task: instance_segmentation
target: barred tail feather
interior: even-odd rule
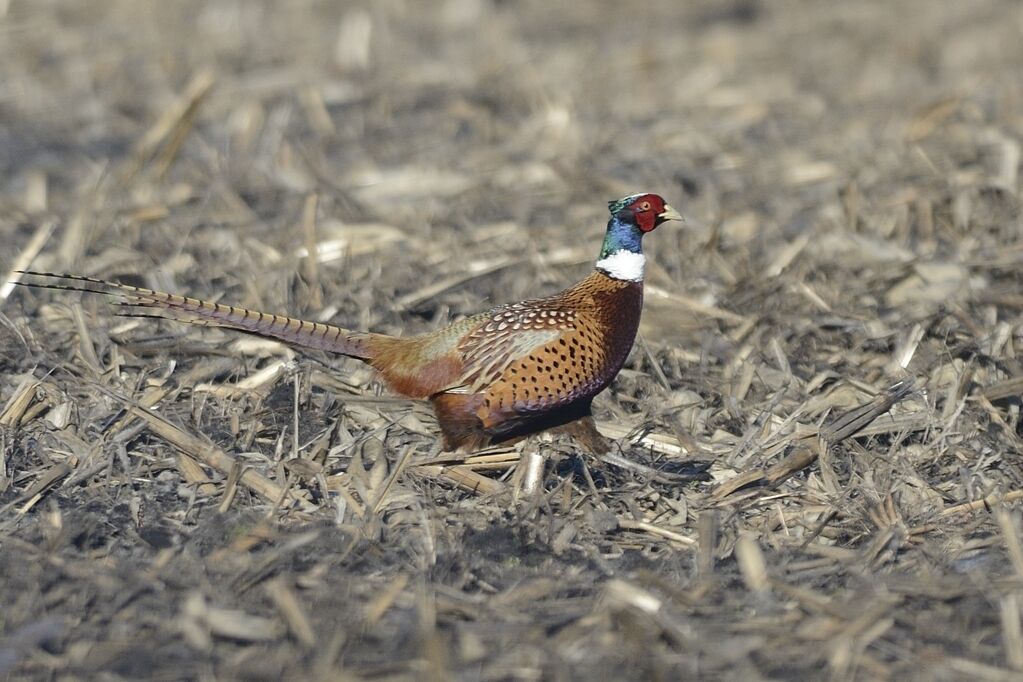
[[[38,278],[41,282],[17,282],[23,286],[100,294],[113,297],[121,308],[120,316],[156,317],[205,326],[214,326],[233,329],[280,340],[293,345],[336,353],[370,361],[376,356],[378,342],[391,339],[383,335],[351,331],[335,326],[250,310],[243,308],[82,276],[28,271],[18,271],[22,274]]]

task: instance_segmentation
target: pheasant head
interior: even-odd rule
[[[611,215],[596,268],[611,278],[639,282],[643,280],[645,260],[642,251],[642,237],[666,221],[682,220],[682,216],[661,197],[655,194],[637,194],[608,203]]]

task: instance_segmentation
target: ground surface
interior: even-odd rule
[[[554,291],[585,274],[598,248],[609,200],[638,190],[659,191],[688,216],[687,227],[666,226],[647,239],[650,267],[642,338],[619,380],[595,405],[600,425],[644,471],[579,457],[572,443],[554,443],[542,494],[514,498],[516,452],[499,451],[462,462],[439,453],[429,410],[386,395],[357,363],[288,351],[225,332],[121,317],[96,297],[22,289],[0,291],[0,675],[16,679],[1018,679],[1023,676],[1020,424],[1023,232],[1019,201],[1023,103],[1023,5],[1018,2],[540,2],[508,0],[338,2],[0,0],[0,274],[18,268],[85,273],[378,331],[420,332],[491,304]],[[915,390],[851,438],[838,439],[835,423],[906,378]]]

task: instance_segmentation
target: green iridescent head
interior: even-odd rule
[[[654,230],[664,222],[672,220],[682,220],[682,216],[660,196],[656,194],[637,194],[609,202],[608,206],[611,214],[601,254],[602,259],[618,251],[625,250],[641,254],[641,240],[643,235]]]

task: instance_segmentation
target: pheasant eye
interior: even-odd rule
[[[650,210],[650,204],[648,201],[644,201],[638,207],[640,211],[646,211]]]

